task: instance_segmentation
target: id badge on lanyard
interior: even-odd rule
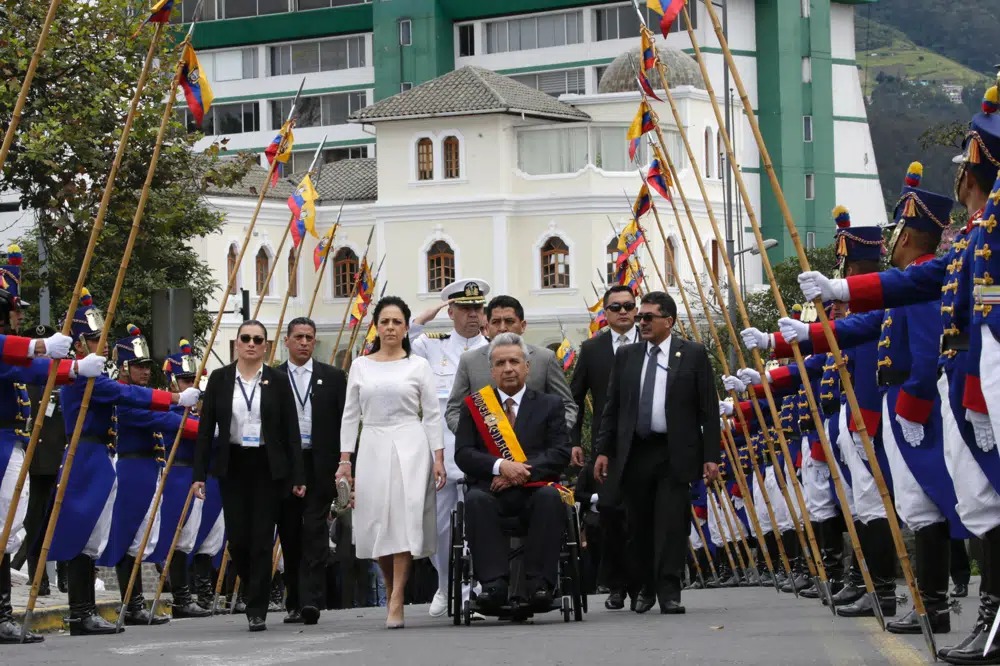
[[[261,424],[258,417],[254,417],[252,411],[253,400],[257,389],[257,383],[255,382],[252,390],[248,397],[241,380],[238,376],[236,380],[240,388],[247,406],[247,422],[243,424],[242,431],[241,446],[247,448],[259,448],[261,444]]]

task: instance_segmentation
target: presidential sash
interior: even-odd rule
[[[486,386],[466,397],[464,401],[480,434],[487,451],[500,458],[514,462],[525,463],[527,459],[512,426],[498,400],[492,386]],[[555,482],[535,481],[524,483],[525,487],[553,486],[559,493],[564,503],[572,505],[576,502],[571,490]]]

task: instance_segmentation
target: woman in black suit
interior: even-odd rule
[[[290,491],[300,497],[305,495],[306,487],[296,409],[290,385],[286,378],[264,362],[267,338],[266,328],[259,321],[251,320],[240,325],[235,343],[236,362],[214,371],[204,392],[194,464],[195,494],[203,499],[206,474],[210,473],[219,480],[230,553],[234,566],[246,589],[247,614],[250,631],[264,631],[269,597],[274,536],[282,500]]]

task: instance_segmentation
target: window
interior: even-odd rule
[[[200,58],[200,62],[209,79],[213,81],[226,81],[258,78],[258,51],[255,47],[235,50],[223,51],[206,54]]]
[[[569,248],[562,239],[554,236],[547,239],[541,249],[541,273],[542,279],[541,286],[546,289],[565,288],[570,287],[569,264]]]
[[[564,70],[511,76],[512,79],[528,86],[555,97],[568,93],[579,94],[585,94],[585,69]]]
[[[369,3],[373,0],[296,0],[298,11],[344,6],[361,4],[365,3]]]
[[[498,53],[561,46],[568,44],[582,43],[582,11],[576,11],[567,13],[533,16],[489,22],[485,24],[487,42],[486,49],[487,53]]]
[[[401,82],[400,87],[400,92],[405,92],[411,89],[412,89],[413,85],[412,82]]]
[[[811,0],[800,0],[801,8],[801,16],[804,18],[809,18],[811,14]]]
[[[595,127],[591,129],[593,165],[598,168],[611,172],[623,172],[633,170],[635,166],[630,162],[628,154],[627,127],[622,126],[618,127]],[[636,152],[637,159],[642,160],[642,149],[646,142],[642,141],[640,145],[640,150]]]
[[[805,174],[805,200],[811,200],[815,199],[815,178],[814,174]]]
[[[357,255],[348,247],[341,247],[334,256],[333,263],[334,297],[339,298],[349,298],[353,291],[355,278],[359,264]]]
[[[267,296],[269,289],[268,281],[270,269],[270,257],[266,249],[262,247],[259,250],[255,258],[255,276],[256,294],[259,296]]]
[[[460,146],[459,139],[454,136],[449,136],[444,139],[443,146],[444,168],[444,178],[449,179],[456,179],[460,177]]]
[[[704,134],[704,160],[705,178],[712,178],[712,166],[716,159],[714,154],[713,145],[714,131],[710,128],[706,128]]]
[[[238,18],[286,12],[289,12],[289,4],[288,0],[222,0],[221,4],[224,6],[224,18]],[[211,1],[204,4],[211,4]]]
[[[273,46],[269,48],[270,62],[270,76],[293,75],[365,67],[365,36],[356,36]]]
[[[606,248],[606,284],[609,286],[616,284],[617,260],[620,253],[618,246],[618,237],[616,236],[610,240]]]
[[[596,77],[598,86],[599,86],[609,66],[599,66],[595,68]]]
[[[811,250],[816,248],[816,232],[806,232],[806,249]]]
[[[717,138],[716,145],[718,158],[717,163],[717,177],[721,179],[726,175],[726,162],[727,156],[724,138],[723,138],[721,129],[717,134]]]
[[[298,272],[296,264],[296,249],[293,247],[289,252],[287,261],[288,275],[288,291],[290,297],[298,297],[298,287],[297,283],[298,279]]]
[[[455,253],[446,241],[438,240],[430,247],[427,253],[427,292],[439,292],[455,280]]]
[[[191,2],[186,3],[180,3],[180,10],[171,12],[171,18],[170,22],[175,24],[184,23],[191,23],[194,19],[195,11],[199,3]],[[216,11],[216,4],[214,0],[206,0],[203,5],[199,21],[212,21],[218,18]]]
[[[806,56],[802,58],[802,83],[812,83],[812,68],[811,57]]]
[[[296,127],[298,128],[346,124],[349,115],[367,106],[367,94],[364,90],[354,92],[305,97],[300,98],[297,113]],[[291,109],[292,98],[271,100],[271,129],[279,130]]]
[[[237,270],[238,251],[236,244],[231,244],[227,256],[227,281],[232,277],[232,285],[230,291],[230,295],[236,295],[238,291],[239,276]]]
[[[813,129],[812,116],[805,115],[807,116],[803,116],[803,140],[808,143],[813,141]]]
[[[475,25],[471,24],[459,25],[459,57],[475,56]]]
[[[411,45],[412,35],[412,27],[411,20],[407,19],[403,19],[399,21],[399,42],[401,46],[407,46]]]
[[[206,135],[221,134],[234,134],[247,132],[260,131],[260,125],[257,101],[241,103],[212,105],[205,117],[201,129]],[[190,131],[199,131],[192,115],[187,109],[183,109],[183,116],[179,118]]]
[[[324,149],[321,157],[322,163],[328,164],[345,159],[357,159],[367,157],[367,146],[354,146],[356,147]],[[289,163],[288,173],[293,174],[304,173],[309,167],[312,161],[314,154],[314,150],[303,150],[292,153]]]
[[[542,131],[526,131],[518,133],[518,168],[524,173],[536,175],[574,173],[584,168],[588,162],[588,132],[587,128],[571,129],[560,128]]]
[[[433,153],[433,143],[431,139],[426,137],[420,139],[417,143],[417,179],[423,181],[433,179],[434,164]]]
[[[639,21],[634,8],[630,5],[597,9],[595,14],[596,22],[596,37],[597,41],[616,39],[625,39],[639,36]],[[641,10],[645,15],[647,24],[654,33],[658,33],[660,15],[647,8],[645,2],[639,2]],[[696,3],[688,2],[687,7],[691,20],[693,28],[697,28],[697,8]],[[681,15],[676,19],[671,28],[670,32],[687,31],[686,23]]]

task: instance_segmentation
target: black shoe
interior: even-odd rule
[[[242,591],[238,593],[238,594],[236,599],[234,603],[233,612],[236,614],[245,614],[247,609],[245,600]]]
[[[638,614],[643,614],[651,610],[656,603],[656,599],[655,594],[647,591],[643,591],[638,594],[633,610]]]
[[[609,587],[602,585],[598,585],[596,589],[596,594],[609,594],[611,591]]]
[[[810,584],[810,580],[805,574],[797,574],[786,580],[785,584],[780,587],[780,591],[786,593],[792,593],[796,589],[800,591],[805,590]]]
[[[987,651],[986,647],[990,631],[1000,604],[1000,597],[987,594],[981,594],[981,603],[979,611],[979,618],[976,625],[977,631],[971,636],[971,640],[963,641],[964,646],[957,646],[949,651],[941,658],[948,663],[974,665],[985,664],[1000,664],[1000,642],[994,640]]]
[[[956,584],[951,592],[950,596],[956,598],[963,598],[968,597],[969,591],[967,584]]]
[[[836,608],[837,615],[844,617],[876,617],[869,594],[865,594],[853,604]],[[883,616],[888,617],[896,615],[896,598],[894,593],[890,596],[885,596],[879,593],[879,602]]]
[[[0,620],[0,644],[16,644],[21,643],[21,633],[22,627],[12,619]],[[41,635],[28,631],[25,635],[24,643],[36,643],[41,642],[45,639]]]
[[[668,600],[660,603],[660,614],[671,614],[676,615],[681,614],[685,614],[685,607],[678,602],[673,600]]]
[[[815,583],[811,583],[808,587],[799,591],[799,596],[804,598],[811,599],[816,599],[820,598],[821,594],[820,589]]]
[[[891,633],[898,634],[922,634],[922,629],[916,611],[912,609],[902,619],[886,623],[886,630]],[[926,609],[932,633],[949,633],[951,629],[949,608],[945,605],[944,610],[934,610],[927,604]]]
[[[500,579],[482,585],[482,592],[476,596],[476,606],[481,609],[488,610],[495,610],[506,604],[508,600],[508,586],[506,580]]]
[[[92,614],[75,618],[71,616],[69,619],[70,635],[74,636],[114,634],[124,632],[124,627],[119,630],[115,624],[109,622],[95,612]]]
[[[604,605],[607,610],[620,610],[624,608],[624,595],[620,592],[616,591],[610,593],[607,599],[605,600]]]
[[[530,598],[530,606],[534,612],[546,612],[552,609],[553,599],[553,595],[552,590],[545,584],[537,588]]]
[[[148,610],[141,606],[137,607],[130,604],[125,613],[124,625],[133,626],[160,625],[168,623],[170,618],[165,616],[153,615]]]
[[[320,610],[316,607],[307,605],[302,608],[301,613],[302,621],[304,625],[316,625],[320,616]]]
[[[704,585],[700,579],[695,579],[683,588],[686,590],[703,589],[707,586]]]
[[[960,642],[953,646],[944,646],[938,650],[937,655],[939,659],[945,660],[948,654],[953,651],[961,651],[968,647],[968,645],[972,643],[983,629],[983,625],[981,622],[977,622],[972,631]],[[989,627],[985,628],[988,632]]]
[[[211,610],[203,608],[192,600],[188,600],[188,602],[182,605],[174,604],[171,607],[171,616],[176,619],[187,618],[200,618],[212,616]]]
[[[250,632],[254,632],[265,631],[267,628],[266,623],[264,618],[258,617],[248,617],[248,628]]]
[[[297,610],[289,610],[286,616],[283,620],[283,624],[303,624],[303,619],[301,613]]]
[[[835,607],[852,604],[859,600],[866,592],[864,587],[855,586],[853,582],[849,581],[837,592],[833,594],[833,602]],[[824,605],[829,605],[825,599],[823,601]]]

